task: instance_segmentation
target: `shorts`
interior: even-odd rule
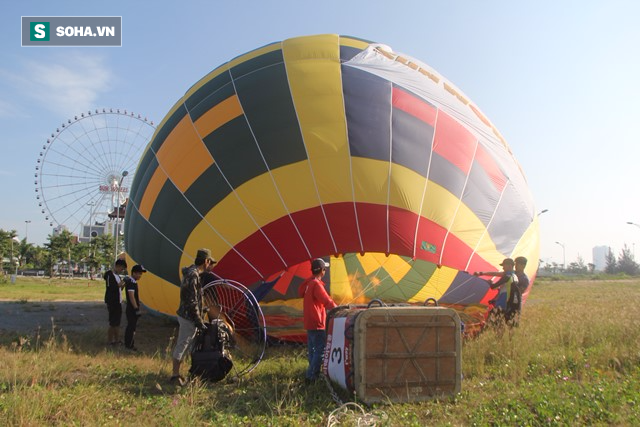
[[[109,319],[109,326],[114,327],[119,327],[121,323],[122,311],[122,305],[119,303],[115,304],[107,304],[108,313]]]
[[[177,316],[179,324],[179,332],[177,342],[173,352],[173,359],[181,361],[184,357],[185,353],[190,346],[196,333],[196,327],[194,322],[190,321],[179,316]]]

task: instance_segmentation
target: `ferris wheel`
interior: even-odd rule
[[[130,186],[142,154],[152,137],[155,130],[153,122],[138,114],[122,109],[104,109],[87,112],[68,120],[53,132],[44,144],[37,160],[35,174],[36,198],[42,213],[51,226],[63,227],[82,238],[89,239],[99,234],[116,232],[113,223],[123,219]]]

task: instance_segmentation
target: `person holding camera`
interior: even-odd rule
[[[146,270],[142,265],[137,264],[132,267],[130,276],[125,277],[124,282],[126,301],[126,308],[125,312],[127,320],[127,325],[125,331],[124,342],[125,348],[126,348],[132,351],[137,351],[137,349],[134,345],[134,339],[138,320],[140,316],[140,303],[138,289],[138,282]]]
[[[180,374],[181,363],[195,336],[197,329],[206,330],[206,326],[203,318],[204,314],[202,308],[202,289],[201,274],[209,270],[212,265],[216,263],[215,259],[211,255],[211,251],[206,248],[198,249],[193,265],[183,268],[182,273],[183,277],[181,282],[180,291],[180,303],[177,311],[179,326],[179,331],[177,341],[172,355],[173,359],[173,369],[170,381],[176,382],[180,385],[184,385],[186,381]]]

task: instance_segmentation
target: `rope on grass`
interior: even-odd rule
[[[356,426],[375,426],[389,419],[386,413],[382,411],[378,414],[367,413],[362,406],[353,402],[348,402],[333,410],[329,415],[327,421],[327,427],[331,427],[339,425],[349,420],[354,421]],[[360,411],[359,413],[350,407],[354,407]]]

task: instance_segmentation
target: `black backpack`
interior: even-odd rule
[[[231,329],[225,322],[220,319],[215,319],[208,323],[206,331],[198,330],[194,339],[194,343],[191,354],[191,358],[192,364],[189,372],[193,376],[197,376],[205,380],[216,382],[222,380],[229,372],[233,368],[233,363],[229,349],[233,344],[233,333]]]

